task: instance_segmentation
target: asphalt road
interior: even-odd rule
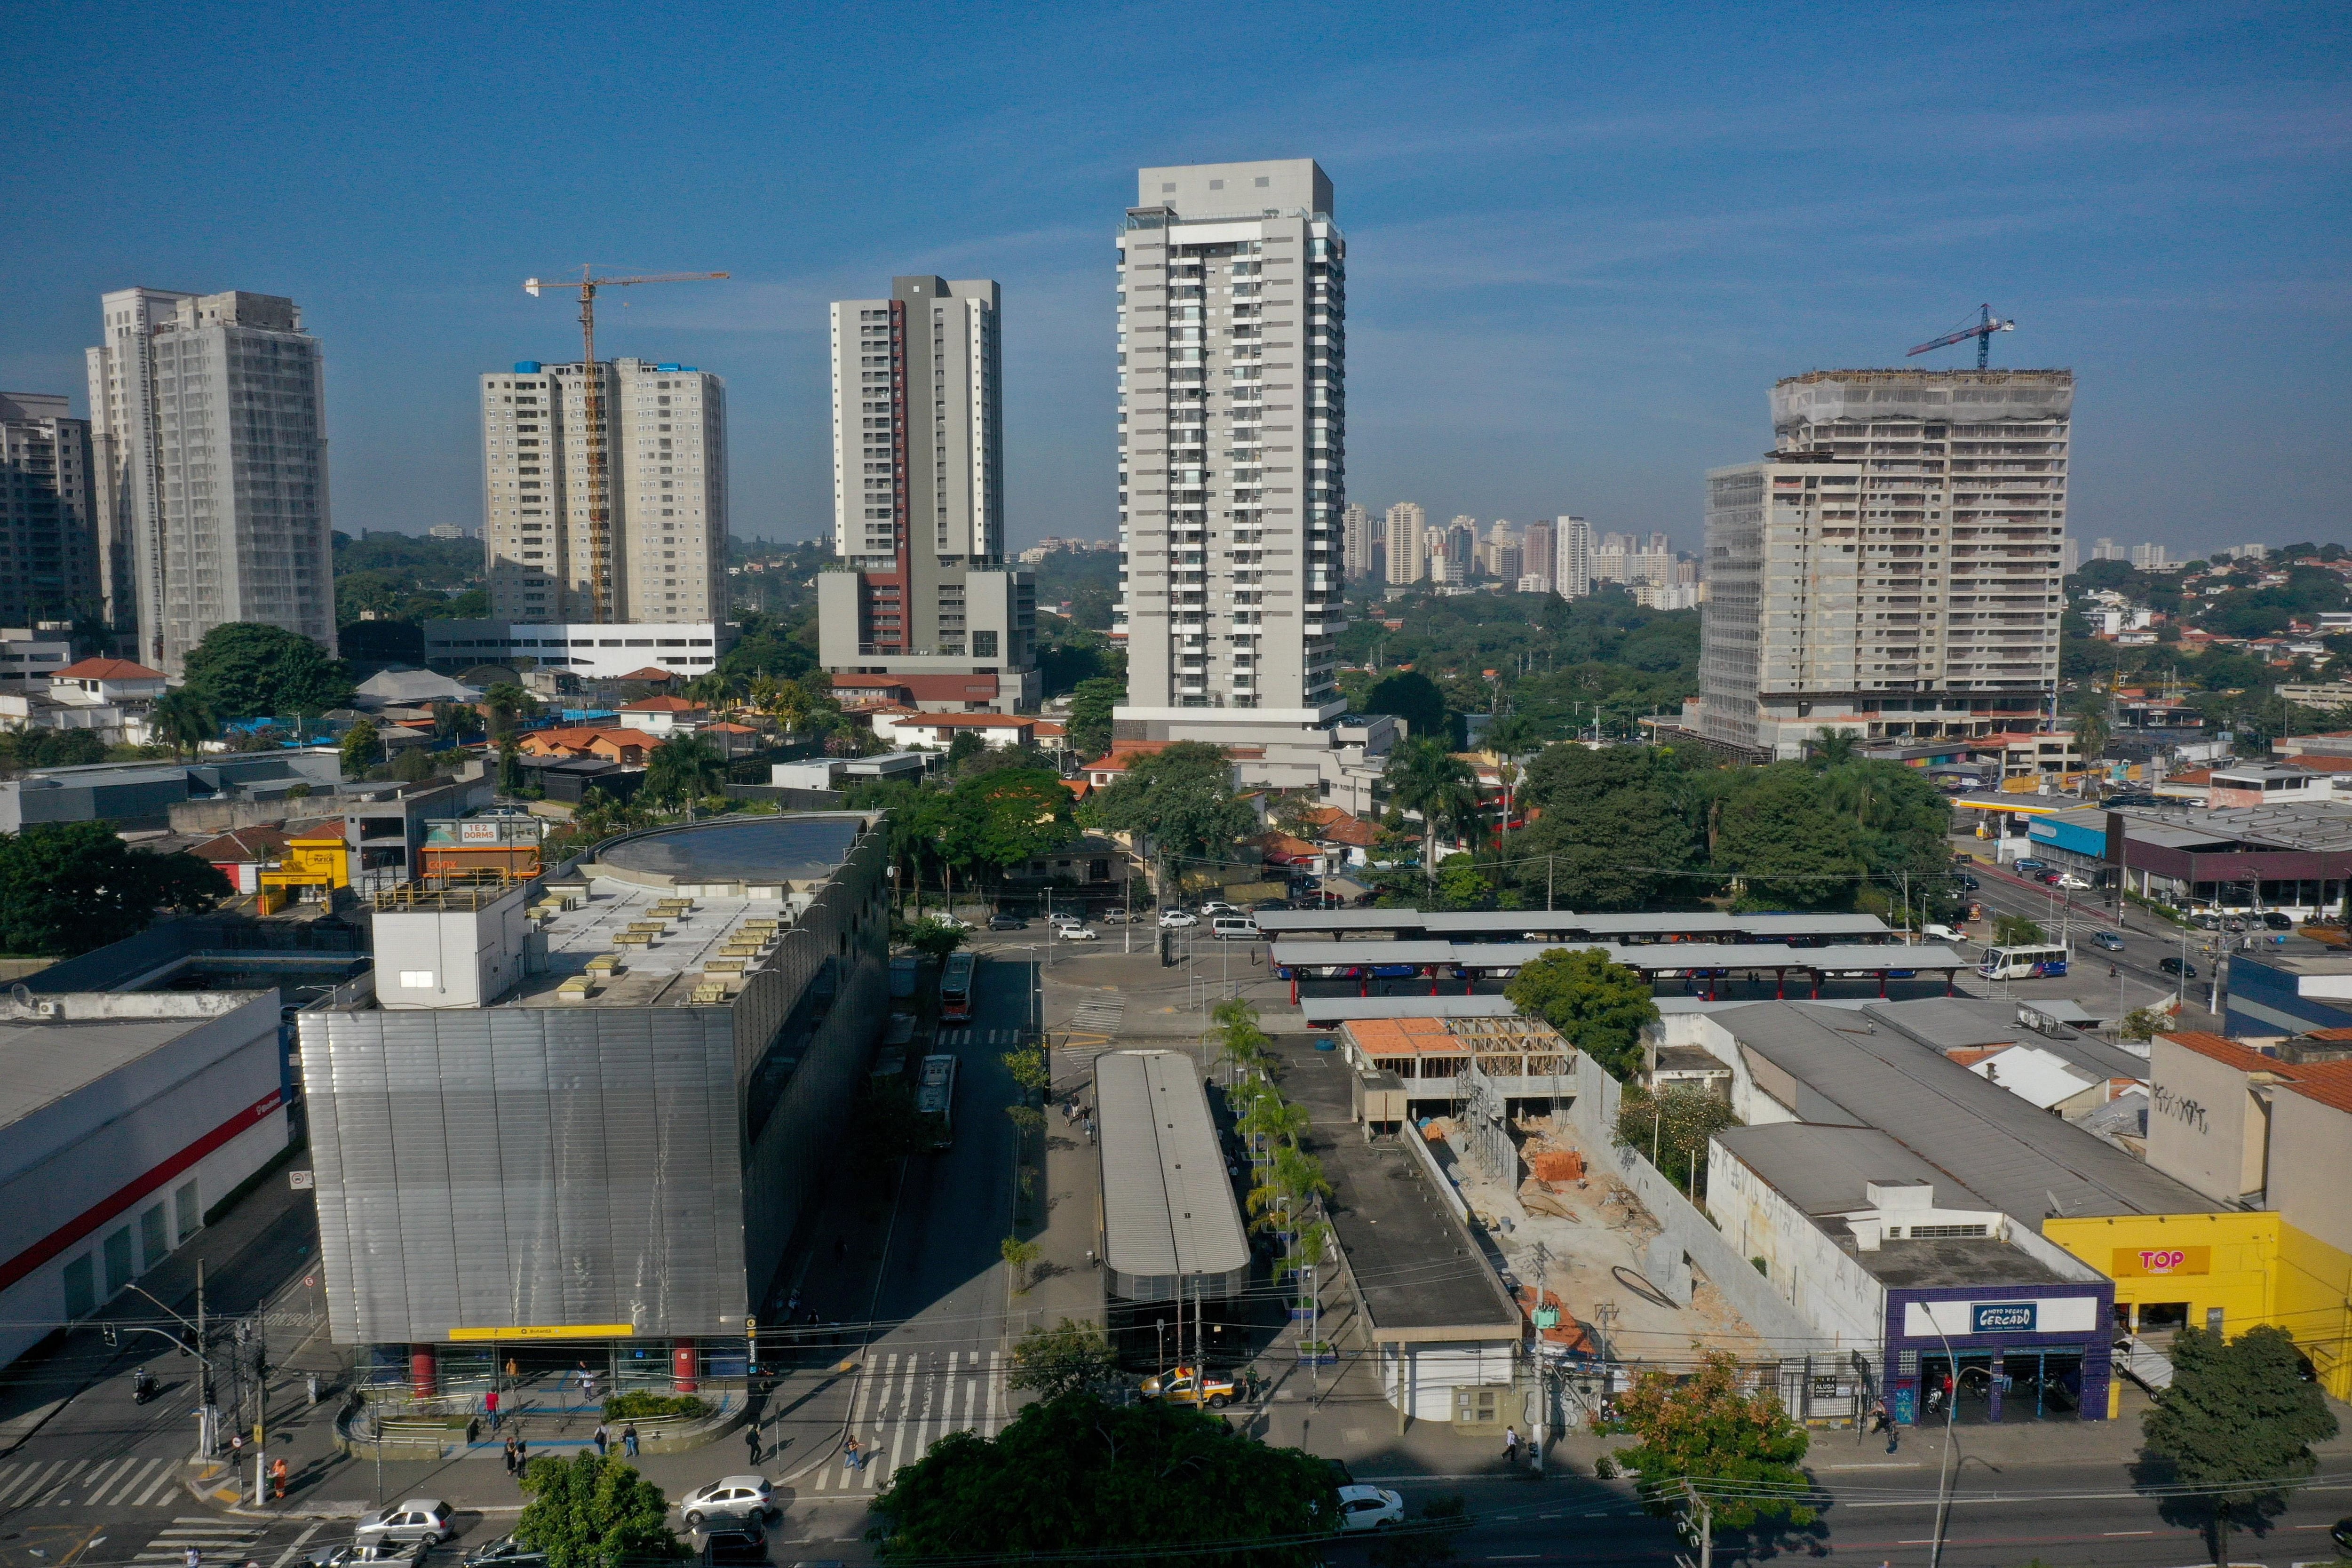
[[[2079,993],[2086,981],[2104,979],[2105,968],[2114,967],[2127,1006],[2137,1006],[2176,994],[2181,982],[2159,968],[2160,960],[2183,956],[2181,929],[2127,907],[2119,931],[2125,946],[2118,952],[2101,949],[2090,941],[2094,931],[2118,931],[2113,910],[2095,895],[2048,888],[1980,867],[1975,873],[1981,886],[1972,897],[1984,905],[1989,918],[2000,914],[2022,915],[2038,922],[2054,942],[2066,933],[2074,946],[2075,959],[2066,981],[2019,983],[2020,996],[2042,994],[2023,986],[2043,986],[2051,995]],[[2204,1007],[2215,966],[2213,948],[2221,934],[2191,931],[2185,952],[2197,977],[2187,987],[2190,1005]],[[2312,950],[2312,944],[2294,941],[2290,948]]]

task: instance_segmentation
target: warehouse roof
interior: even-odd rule
[[[1185,1280],[1247,1273],[1251,1254],[1204,1090],[1191,1057],[1172,1050],[1105,1052],[1095,1058],[1095,1102],[1099,1121],[1105,1264],[1118,1275],[1150,1280]]]
[[[1712,1024],[1784,1074],[1817,1101],[1794,1109],[1807,1120],[1843,1121],[1885,1131],[1958,1184],[1982,1194],[2012,1217],[2035,1225],[2048,1215],[2204,1213],[2211,1204],[2185,1185],[2045,1112],[1892,1029],[1879,1030],[1871,1018],[1800,1003],[1767,1002],[1713,1016]]]

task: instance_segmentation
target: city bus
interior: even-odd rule
[[[942,1022],[968,1022],[971,1016],[973,982],[978,960],[977,955],[967,952],[950,953],[944,963],[940,985],[941,1006]]]
[[[2069,950],[2062,945],[2043,944],[2037,945],[1988,946],[1984,951],[1978,973],[1986,979],[2007,979],[2063,976],[2067,972]]]
[[[959,1060],[952,1055],[940,1054],[923,1057],[916,1097],[916,1110],[929,1125],[932,1149],[944,1151],[951,1146],[953,1102]]]

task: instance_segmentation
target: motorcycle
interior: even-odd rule
[[[134,1404],[142,1405],[152,1398],[157,1391],[154,1378],[143,1367],[135,1371],[133,1378]]]

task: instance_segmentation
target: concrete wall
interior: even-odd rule
[[[484,909],[378,910],[373,920],[377,998],[384,1009],[480,1007],[497,1000],[533,969],[534,934],[526,906],[530,895],[518,887]]]
[[[2291,1089],[2282,1089],[2272,1099],[2271,1144],[2278,1155],[2272,1163],[2268,1205],[2290,1225],[2339,1252],[2352,1252],[2352,1114]]]
[[[2250,1088],[2246,1073],[2158,1037],[2151,1045],[2147,1158],[2149,1165],[2223,1203],[2263,1190],[2268,1111]]]
[[[1874,1351],[1882,1340],[1885,1309],[1885,1289],[1853,1257],[1720,1143],[1710,1141],[1708,1211],[1738,1254],[1765,1259],[1766,1269],[1760,1276],[1830,1342],[1828,1348],[1838,1352],[1858,1348]]]
[[[1454,1391],[1460,1387],[1515,1384],[1517,1377],[1517,1346],[1505,1342],[1385,1342],[1380,1347],[1383,1384],[1390,1405],[1418,1419],[1450,1423],[1454,1417]],[[1521,1401],[1516,1395],[1505,1397],[1498,1407],[1503,1420],[1523,1421]]]
[[[1573,1063],[1574,1097],[1567,1112],[1589,1157],[1604,1163],[1641,1200],[1672,1242],[1679,1246],[1696,1268],[1773,1348],[1783,1356],[1801,1356],[1816,1346],[1817,1335],[1811,1326],[1760,1277],[1705,1216],[1637,1152],[1618,1142],[1614,1131],[1622,1094],[1621,1087],[1589,1058],[1578,1053]]]

